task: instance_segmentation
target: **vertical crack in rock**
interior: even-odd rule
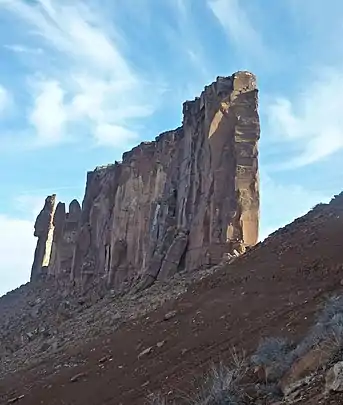
[[[59,203],[55,213],[47,202],[36,222],[35,235],[39,237],[31,278],[36,279],[47,264],[44,258],[49,258],[47,270],[49,275],[59,278],[65,276],[85,288],[90,282],[105,283],[108,287],[120,290],[134,284],[140,288],[146,288],[157,279],[165,280],[180,270],[193,271],[205,266],[217,265],[228,254],[244,252],[246,247],[254,245],[258,239],[259,212],[258,147],[260,132],[258,109],[258,93],[255,76],[248,72],[238,72],[228,77],[220,77],[203,91],[200,97],[183,104],[183,122],[181,127],[161,134],[152,142],[144,142],[123,155],[121,162],[97,168],[88,174],[82,209],[76,201],[72,202],[66,214],[64,204]],[[53,235],[51,259],[49,255],[51,231]],[[49,219],[54,215],[53,222]]]

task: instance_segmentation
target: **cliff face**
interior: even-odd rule
[[[113,288],[120,288],[135,281],[143,288],[153,283],[155,279],[166,279],[182,269],[193,270],[218,263],[228,254],[241,251],[257,242],[259,214],[258,153],[259,126],[257,89],[254,76],[247,72],[239,72],[229,77],[218,77],[216,82],[206,87],[200,97],[191,102],[183,103],[183,127],[160,135],[154,142],[143,143],[124,155],[122,161],[105,167],[100,167],[88,173],[85,195],[81,209],[75,200],[66,215],[64,204],[58,204],[53,221],[54,232],[48,274],[60,277],[64,275],[86,286],[90,280],[102,280]],[[39,238],[37,246],[46,246],[46,238],[35,232]],[[42,263],[35,255],[35,263]]]

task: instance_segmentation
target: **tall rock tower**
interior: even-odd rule
[[[36,220],[34,228],[34,236],[38,238],[36,247],[34,255],[34,259],[31,272],[31,282],[38,279],[45,275],[45,271],[50,263],[50,259],[53,235],[54,228],[53,225],[53,219],[55,211],[56,197],[55,193],[45,199],[44,207],[39,214]]]

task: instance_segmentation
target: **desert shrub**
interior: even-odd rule
[[[279,338],[268,338],[263,340],[260,344],[256,352],[251,358],[252,363],[257,366],[261,366],[268,370],[268,381],[277,381],[288,370],[295,360],[301,357],[314,347],[319,345],[323,342],[326,342],[332,351],[333,344],[338,351],[343,349],[343,296],[332,296],[325,304],[323,308],[318,314],[315,325],[309,331],[305,337],[295,347],[285,339]]]
[[[241,403],[240,399],[241,395],[238,383],[242,370],[228,368],[221,363],[219,366],[213,366],[206,377],[203,385],[199,388],[195,398],[189,401],[190,404],[195,405],[238,405]]]
[[[281,390],[280,385],[278,382],[270,383],[267,382],[266,384],[260,384],[258,387],[258,392],[259,396],[272,399],[276,401],[283,397],[283,394]]]
[[[264,338],[259,345],[255,353],[251,358],[252,363],[257,366],[260,366],[268,370],[268,379],[272,381],[280,378],[289,367],[292,361],[292,352],[293,346],[288,340],[280,338]]]
[[[151,396],[149,400],[149,405],[173,405],[175,404],[171,402],[166,399],[167,398],[160,394],[155,394]]]
[[[190,396],[184,394],[180,395],[180,401],[176,402],[179,404],[198,405],[239,405],[243,403],[242,399],[244,395],[244,386],[240,386],[240,379],[243,377],[246,370],[246,366],[245,357],[239,355],[234,351],[232,354],[234,367],[228,367],[221,363],[218,365],[212,365],[209,372],[206,375],[201,381],[195,394]],[[156,395],[148,401],[150,405],[172,405],[164,396]]]
[[[343,357],[343,296],[333,296],[327,301],[317,317],[315,324],[301,342],[296,347],[285,338],[267,338],[261,341],[254,355],[251,356],[251,363],[249,364],[244,354],[238,354],[234,348],[231,352],[232,357],[229,368],[221,363],[217,366],[213,366],[203,382],[199,386],[196,394],[192,397],[183,397],[180,403],[192,405],[239,405],[244,404],[246,386],[241,381],[251,365],[263,367],[268,373],[268,381],[258,385],[258,393],[262,396],[277,398],[283,395],[277,382],[291,366],[295,360],[307,353],[310,349],[323,342],[327,342],[331,349],[333,344],[337,353]],[[175,405],[162,396],[157,395],[150,400],[150,405]]]
[[[229,363],[230,367],[234,369],[236,375],[236,379],[241,379],[245,374],[249,366],[245,351],[239,352],[238,353],[235,347],[233,347],[230,352],[231,354],[231,362]]]
[[[254,365],[269,366],[273,364],[273,363],[282,361],[287,355],[290,350],[290,343],[286,339],[278,338],[264,338],[260,343],[255,353],[252,357],[252,361]]]
[[[323,338],[327,338],[334,337],[338,342],[343,343],[343,296],[333,296],[328,300],[318,318],[314,330],[318,332],[319,337]]]
[[[341,348],[343,345],[343,312],[342,314],[338,314],[334,315],[331,321],[330,325],[328,329],[328,336],[332,336],[332,340],[337,343],[337,345]]]
[[[300,357],[314,347],[318,345],[322,342],[328,342],[334,345],[339,351],[343,346],[343,296],[332,296],[325,304],[321,312],[320,311],[315,324],[309,331],[305,337],[298,345],[294,351],[294,357]]]
[[[343,296],[335,296],[337,295],[330,297],[325,304],[323,309],[319,314],[317,318],[317,324],[322,324],[324,325],[330,323],[330,322],[335,315],[339,314],[343,314]]]

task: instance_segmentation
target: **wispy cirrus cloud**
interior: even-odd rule
[[[9,106],[12,100],[12,97],[9,91],[5,87],[0,84],[0,114],[4,113],[5,111]]]
[[[200,78],[208,80],[209,74],[210,76],[208,63],[206,56],[206,52],[199,38],[198,32],[199,28],[199,24],[194,18],[193,8],[194,0],[187,1],[185,0],[169,0],[170,4],[176,15],[176,30],[173,36],[173,41],[178,47],[189,61],[193,68],[196,68],[196,74],[200,73]]]
[[[88,126],[96,142],[121,147],[122,141],[127,145],[127,140],[118,136],[130,133],[133,138],[135,120],[152,115],[155,107],[154,95],[160,90],[130,65],[119,45],[122,39],[114,27],[101,15],[81,1],[76,0],[72,4],[63,0],[38,0],[29,4],[23,0],[0,0],[0,7],[10,13],[13,17],[22,21],[34,49],[45,48],[44,57],[29,78],[30,89],[34,89],[32,107],[28,112],[27,118],[37,136],[37,145],[51,144],[65,140],[64,134],[72,132],[70,128],[77,128],[78,122]],[[120,131],[111,135],[110,131],[104,131],[103,127],[110,128]],[[14,49],[18,52],[25,50],[17,45]]]
[[[17,44],[12,44],[10,45],[4,45],[4,49],[5,48],[13,52],[20,54],[26,54],[39,55],[43,53],[44,52],[42,48],[38,48],[28,47],[23,45]],[[1,6],[1,2],[0,4]]]
[[[333,39],[341,36],[343,32],[343,21],[341,17],[343,10],[342,3],[334,0],[329,10],[323,0],[314,0],[310,10],[305,4],[292,0],[279,3],[287,29],[292,26],[295,32],[287,31],[291,37],[286,43],[288,53],[286,61],[284,51],[279,49],[279,42],[265,43],[265,27],[274,27],[267,6],[264,12],[260,12],[258,22],[255,21],[251,4],[240,0],[208,0],[207,4],[226,33],[229,40],[237,49],[246,55],[241,61],[249,61],[248,66],[258,66],[259,77],[266,78],[268,71],[267,66],[255,64],[255,60],[263,60],[266,65],[276,63],[276,71],[281,72],[280,64],[287,64],[292,71],[291,78],[280,75],[276,80],[289,83],[290,89],[281,86],[283,94],[269,89],[264,93],[260,111],[264,117],[263,133],[270,143],[277,144],[279,149],[284,147],[285,162],[269,163],[273,169],[285,170],[303,167],[319,162],[339,151],[343,151],[343,121],[341,112],[343,105],[340,95],[343,89],[342,81],[343,75],[343,52],[339,53]],[[323,48],[324,59],[317,58],[318,52],[317,48]],[[293,41],[293,35],[297,35],[297,40]],[[304,53],[306,66],[302,59]]]
[[[287,157],[280,163],[273,165],[273,169],[295,169],[318,163],[322,163],[335,154],[343,152],[343,119],[342,112],[343,104],[341,95],[343,88],[343,52],[336,39],[341,37],[343,33],[343,3],[338,0],[331,1],[329,8],[324,0],[314,0],[309,8],[305,3],[294,0],[290,0],[287,4],[294,30],[299,32],[298,40],[294,44],[294,54],[298,56],[290,78],[284,78],[292,89],[283,88],[284,94],[279,91],[274,93],[274,97],[263,105],[266,118],[266,128],[272,140],[287,152]]]
[[[65,94],[59,82],[52,80],[43,80],[41,81],[35,81],[32,87],[34,98],[34,102],[28,118],[30,123],[34,126],[37,137],[37,144],[50,145],[60,142],[63,138],[65,125],[68,119],[68,110],[64,103],[64,98]]]
[[[343,150],[343,101],[341,96],[343,89],[343,69],[329,69],[321,71],[310,83],[305,81],[294,98],[276,97],[271,103],[266,106],[267,117],[269,125],[269,131],[279,143],[291,146],[295,152],[287,157],[287,161],[278,164],[275,168],[284,169],[294,169],[320,161],[339,151]]]
[[[226,33],[230,41],[236,48],[239,52],[246,53],[251,57],[270,57],[270,51],[265,44],[260,30],[259,30],[254,26],[253,21],[247,11],[247,3],[239,0],[208,0],[207,4],[219,22]]]

